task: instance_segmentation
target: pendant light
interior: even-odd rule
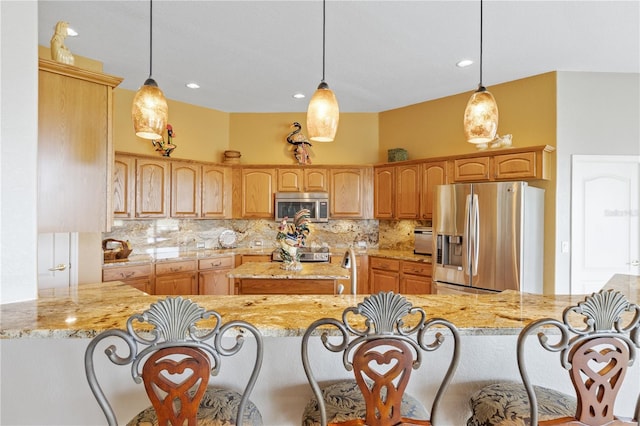
[[[152,0],[150,0],[150,28],[149,77],[140,88],[134,96],[132,107],[132,118],[136,135],[141,138],[155,140],[162,139],[162,135],[165,130],[168,117],[168,107],[167,102],[162,91],[152,77]]]
[[[326,29],[325,6],[325,0],[323,0],[323,21],[322,25],[323,29],[322,68],[322,80],[312,97],[309,103],[307,114],[307,130],[310,141],[318,142],[333,142],[337,130],[339,119],[339,109],[336,97],[325,81],[325,33]]]
[[[498,109],[497,104],[492,94],[482,85],[483,33],[483,2],[480,0],[480,81],[477,91],[472,95],[467,104],[464,115],[464,129],[466,138],[469,143],[478,144],[485,144],[495,139],[498,126]]]

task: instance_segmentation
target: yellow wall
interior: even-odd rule
[[[224,151],[228,149],[229,133],[229,114],[212,109],[204,108],[168,99],[169,113],[169,124],[173,125],[174,135],[173,143],[177,146],[170,158],[197,160],[212,162],[221,162]],[[131,106],[135,92],[123,89],[116,89],[114,93],[114,150],[124,152],[152,155],[157,155],[151,141],[136,137],[133,131],[133,125],[131,117]]]
[[[297,120],[302,126],[302,133],[306,134],[306,113],[235,113],[231,115],[229,149],[238,150],[242,154],[241,163],[250,164],[297,164],[293,154],[294,146],[286,142],[286,137],[294,128],[290,125]],[[378,148],[378,113],[342,113],[340,117],[339,125],[335,141],[331,143],[313,143],[310,149],[312,164],[372,164],[377,162]]]

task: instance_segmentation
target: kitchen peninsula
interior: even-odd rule
[[[283,270],[280,262],[249,262],[239,266],[227,273],[230,280],[238,279],[237,295],[260,294],[340,294],[345,290],[340,286],[337,280],[349,279],[350,275],[348,270],[332,263],[301,263],[302,269],[298,271]]]
[[[90,338],[105,329],[125,327],[126,320],[131,314],[145,310],[160,296],[151,296],[121,282],[85,284],[70,291],[52,290],[42,291],[38,300],[0,305],[0,316],[3,371],[3,383],[12,383],[13,391],[4,393],[2,424],[41,424],[90,425],[104,424],[104,419],[87,386],[83,366],[83,356]],[[517,335],[524,325],[537,318],[549,316],[561,319],[564,307],[584,299],[578,295],[533,295],[507,291],[488,295],[406,295],[409,301],[424,308],[427,315],[446,318],[459,328],[461,336],[461,363],[441,406],[444,424],[455,426],[465,424],[469,394],[488,382],[518,379],[515,351]],[[302,411],[311,393],[300,362],[300,339],[305,330],[315,319],[326,316],[340,317],[345,308],[357,304],[365,296],[341,295],[292,295],[190,296],[196,303],[219,312],[224,320],[241,318],[254,324],[264,336],[265,358],[252,399],[261,410],[266,425],[299,425]],[[122,423],[147,404],[143,389],[132,382],[129,370],[114,375],[106,390],[120,394],[115,406]],[[440,358],[430,356],[418,372],[422,379],[411,382],[407,390],[428,404],[433,400],[432,387],[444,369]],[[542,371],[539,379],[559,390],[569,392],[572,385],[566,372],[548,367],[547,358],[531,359]],[[640,302],[640,276],[616,275],[604,287],[622,291],[634,303]],[[640,390],[640,380],[626,380],[617,407],[624,416],[636,406],[634,398]],[[346,377],[339,361],[326,354],[326,369],[322,371],[327,379]],[[33,393],[32,389],[41,388],[46,381],[64,387],[61,391]],[[236,377],[225,375],[224,369],[214,382],[239,386]],[[640,379],[640,365],[636,364],[627,374]]]

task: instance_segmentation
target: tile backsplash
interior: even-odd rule
[[[245,248],[261,245],[265,248],[276,247],[275,239],[279,223],[272,220],[206,220],[166,219],[140,220],[115,220],[111,232],[103,234],[103,239],[110,238],[130,241],[136,255],[162,248],[191,250],[220,247],[219,238],[221,233],[226,230],[232,230],[236,233],[238,247]],[[342,248],[360,243],[368,248],[395,249],[413,249],[414,239],[413,228],[424,223],[412,221],[344,220],[331,220],[327,223],[314,223],[310,224],[311,232],[307,240],[307,245],[327,245],[331,247]]]

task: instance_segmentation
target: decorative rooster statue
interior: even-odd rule
[[[298,122],[294,122],[291,126],[296,128],[295,130],[288,134],[286,138],[287,142],[295,146],[294,155],[299,164],[311,164],[311,160],[307,146],[312,146],[303,133],[301,133],[301,126]]]

